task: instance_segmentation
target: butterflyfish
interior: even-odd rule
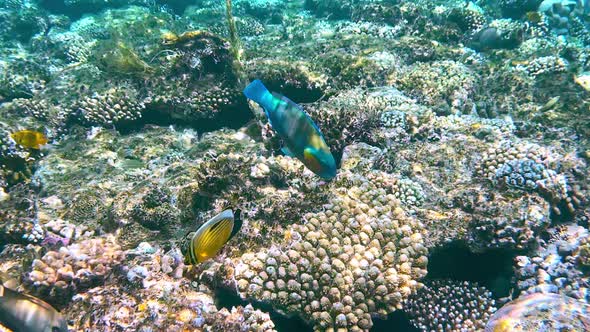
[[[231,209],[227,209],[209,220],[205,223],[195,232],[188,233],[181,243],[181,250],[185,259],[185,264],[192,265],[203,262],[216,256],[223,246],[240,230],[242,223],[240,216],[241,211],[238,209],[235,214]]]
[[[47,137],[42,133],[38,131],[28,130],[23,130],[12,133],[10,136],[17,144],[27,148],[39,150],[42,146],[48,143]]]
[[[302,107],[281,94],[269,91],[260,80],[255,80],[246,87],[243,92],[246,97],[257,103],[263,108],[272,127],[284,142],[283,152],[289,156],[293,156],[300,160],[305,166],[317,175],[325,179],[333,179],[336,175],[336,162],[319,128],[309,116],[302,108]]]

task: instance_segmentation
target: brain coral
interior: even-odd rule
[[[421,284],[417,281],[426,274],[427,250],[423,244],[423,226],[419,221],[406,215],[390,188],[376,185],[388,181],[371,181],[366,177],[344,171],[338,181],[340,185],[331,191],[335,194],[321,212],[305,214],[303,223],[293,225],[289,232],[291,236],[286,242],[257,253],[247,253],[235,262],[234,274],[241,297],[271,302],[276,307],[289,313],[298,313],[311,322],[316,330],[347,329],[351,331],[369,330],[372,325],[371,316],[383,316],[401,307],[403,301]],[[380,172],[373,172],[372,177],[390,175]]]

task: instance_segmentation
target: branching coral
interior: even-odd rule
[[[409,299],[404,308],[411,318],[412,322],[423,331],[438,331],[442,332],[461,331],[481,331],[490,317],[496,311],[495,302],[490,291],[485,288],[474,283],[465,281],[461,282],[448,280],[433,280],[425,283],[425,286]]]
[[[346,187],[337,186],[332,190],[335,194],[323,212],[305,214],[304,223],[293,225],[290,232],[297,235],[290,241],[261,252],[244,255],[234,263],[234,273],[240,294],[244,297],[270,302],[277,307],[290,313],[298,313],[313,323],[316,329],[347,328],[351,330],[369,330],[372,324],[371,315],[383,316],[402,306],[402,302],[419,286],[419,279],[425,275],[427,261],[420,223],[404,213],[394,195],[376,181],[379,174],[373,173],[373,179],[351,174],[342,174],[338,180],[340,184],[348,183]]]
[[[34,259],[32,266],[32,271],[26,275],[25,282],[35,293],[55,304],[66,304],[73,295],[102,283],[112,270],[121,262],[124,257],[123,253],[112,237],[85,240],[62,248],[57,251],[49,251],[40,259]]]
[[[112,88],[102,94],[96,94],[90,97],[86,97],[80,101],[74,107],[76,113],[85,124],[92,125],[99,125],[106,126],[128,121],[132,121],[142,117],[142,113],[145,108],[143,101],[137,99],[137,92],[132,89],[126,88]]]

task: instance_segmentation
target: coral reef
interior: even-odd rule
[[[18,244],[39,243],[44,239],[45,233],[34,212],[35,208],[34,203],[30,197],[34,195],[30,187],[21,183],[11,187],[9,193],[5,192],[4,197],[0,202],[0,221],[1,226],[0,241],[4,244]]]
[[[4,283],[45,300],[62,310],[73,330],[135,330],[275,331],[294,318],[316,331],[376,331],[386,317],[403,318],[402,309],[422,331],[483,330],[494,309],[518,296],[525,297],[499,310],[486,328],[566,327],[581,330],[576,320],[562,321],[567,312],[540,310],[554,305],[586,312],[590,259],[588,162],[590,158],[589,42],[588,7],[583,1],[558,0],[280,1],[233,1],[234,27],[228,28],[224,1],[137,0],[70,0],[62,1],[0,0],[0,197],[0,275]],[[324,182],[297,160],[281,153],[282,143],[258,107],[248,103],[241,92],[246,79],[257,79],[300,105],[319,127],[338,163],[337,177]],[[178,250],[179,240],[212,216],[229,207],[242,210],[243,226],[213,259],[187,268]],[[11,134],[24,130],[40,131],[49,142],[38,150],[17,143]],[[477,257],[492,257],[487,270],[474,271],[461,265],[464,252]],[[449,264],[437,255],[449,247],[462,249]],[[524,303],[528,319],[513,315]],[[237,29],[241,47],[235,47]],[[240,305],[223,307],[234,300]]]
[[[345,328],[352,330],[369,330],[372,324],[371,315],[383,316],[401,306],[403,301],[419,286],[419,279],[426,274],[427,251],[422,242],[422,227],[419,222],[405,215],[393,193],[378,182],[389,183],[387,174],[370,172],[365,178],[341,173],[338,183],[349,183],[348,187],[334,187],[335,195],[321,212],[304,215],[305,223],[293,225],[290,231],[297,239],[255,254],[246,254],[234,263],[234,273],[239,292],[243,297],[266,301],[288,312],[301,314],[305,319],[312,321],[316,329]],[[348,158],[358,158],[355,152],[346,154]]]
[[[491,248],[518,249],[528,249],[535,245],[538,237],[551,224],[549,204],[540,197],[532,195],[516,199],[505,198],[501,200],[493,201],[486,204],[486,197],[479,196],[480,200],[474,202],[474,211],[469,225],[470,231],[469,243],[471,247],[479,251]]]
[[[113,237],[86,240],[61,248],[57,251],[49,251],[39,259],[35,259],[32,264],[32,271],[27,274],[24,281],[31,290],[49,300],[53,303],[62,305],[68,303],[73,295],[102,283],[109,275],[112,269],[117,267],[125,257]]]
[[[84,123],[90,126],[94,125],[109,126],[124,121],[132,121],[141,118],[145,106],[142,102],[138,101],[133,90],[129,89],[111,89],[102,94],[96,94],[91,97],[87,97],[81,100],[74,107],[80,118]]]
[[[153,328],[164,330],[197,329],[207,331],[274,331],[274,325],[268,314],[255,309],[250,306],[218,309],[215,304],[212,292],[205,286],[182,277],[183,265],[179,252],[164,253],[161,249],[152,247],[149,243],[144,242],[134,249],[127,252],[126,265],[122,267],[122,271],[128,271],[117,282],[92,288],[75,296],[64,312],[71,317],[77,317],[73,320],[75,329],[95,328],[104,329],[143,330]]]
[[[498,143],[484,154],[481,162],[476,168],[476,173],[480,176],[486,177],[496,184],[511,189],[540,192],[552,204],[556,213],[562,213],[557,206],[565,206],[567,210],[572,211],[580,204],[580,199],[568,181],[568,175],[556,171],[560,166],[560,156],[534,144],[518,144],[510,141],[498,142]]]
[[[567,71],[568,67],[568,62],[564,59],[559,57],[553,56],[545,56],[543,57],[535,58],[525,65],[517,65],[515,69],[520,70],[533,77],[536,77],[540,75],[551,74],[563,72]]]
[[[411,69],[401,77],[395,79],[396,83],[400,86],[402,90],[416,96],[427,105],[437,105],[442,104],[454,108],[461,107],[469,98],[474,91],[477,80],[477,74],[462,64],[446,60],[429,63],[418,63],[411,67]]]
[[[576,1],[558,0],[545,0],[539,4],[538,11],[544,14],[545,21],[555,34],[568,34],[569,30],[572,29],[572,25],[573,21],[579,22],[579,18],[587,12],[587,8],[583,8],[588,5]]]
[[[138,222],[149,229],[157,230],[160,229],[165,229],[167,225],[173,224],[178,214],[175,207],[171,203],[170,194],[158,188],[151,188],[151,190],[143,197],[141,202],[132,207],[131,218]]]
[[[552,237],[530,256],[517,256],[515,261],[517,284],[517,289],[526,294],[531,293],[558,293],[579,299],[588,300],[588,295],[589,280],[583,270],[583,265],[578,265],[583,256],[579,255],[583,252],[582,245],[588,236],[588,231],[582,227],[570,225],[558,227],[549,231]]]
[[[425,283],[424,287],[406,301],[404,309],[409,315],[415,326],[424,331],[473,331],[482,330],[492,314],[496,311],[495,302],[490,291],[485,288],[469,282],[455,282],[447,280],[432,280]]]

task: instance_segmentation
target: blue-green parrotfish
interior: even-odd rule
[[[272,127],[284,142],[283,152],[288,155],[294,156],[302,162],[305,166],[323,179],[333,179],[336,175],[336,162],[319,128],[300,106],[283,95],[269,91],[260,80],[254,80],[243,91],[245,96],[257,103],[264,109],[270,123]]]

